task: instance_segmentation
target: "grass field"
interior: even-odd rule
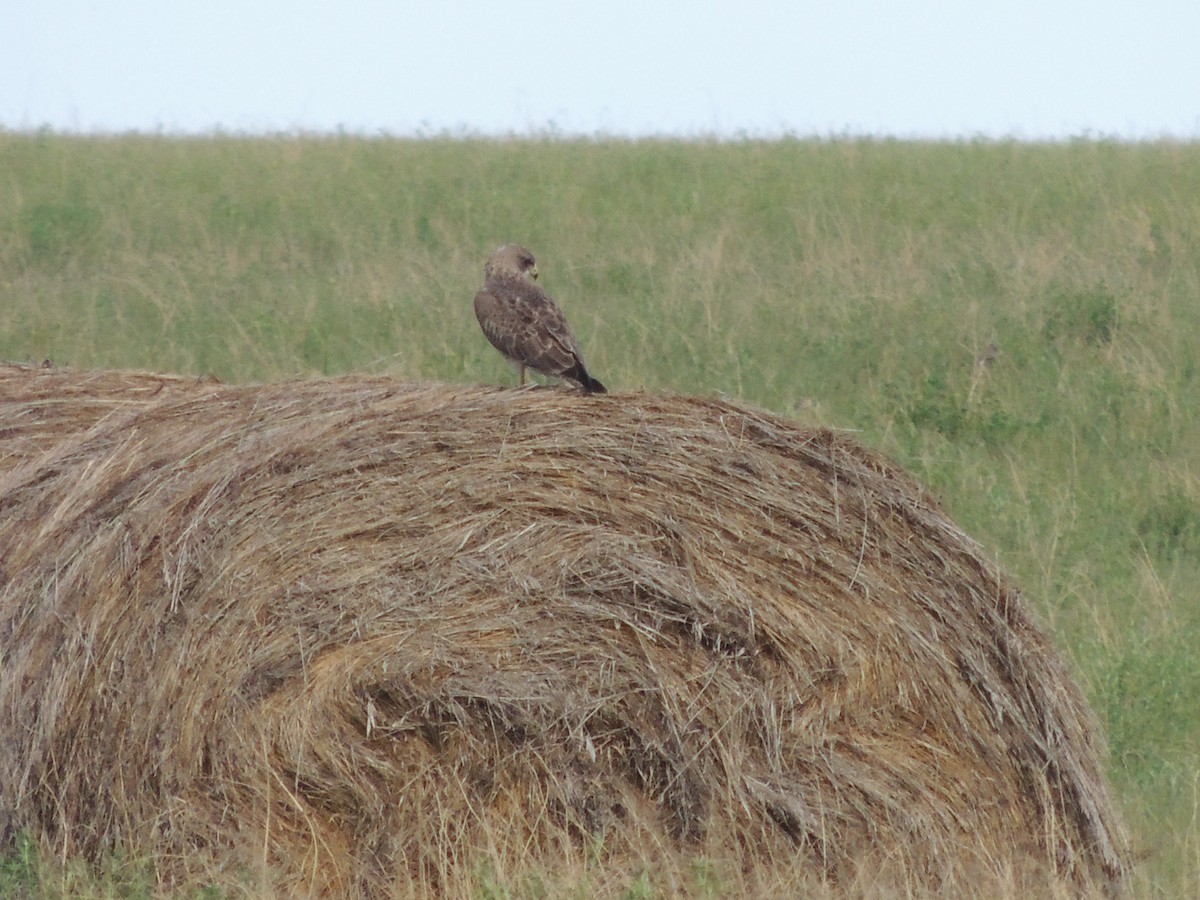
[[[515,239],[536,251],[544,285],[563,305],[594,373],[612,389],[727,395],[810,422],[847,428],[894,457],[935,490],[951,514],[1017,578],[1072,665],[1107,730],[1111,779],[1140,851],[1137,896],[1200,896],[1200,272],[1200,144],[1082,142],[1048,145],[850,140],[729,143],[402,141],[341,137],[260,139],[75,138],[0,133],[0,359],[211,374],[235,382],[369,370],[412,379],[511,383],[514,375],[479,333],[470,305],[491,247]],[[0,890],[46,897],[61,893],[140,889],[145,873],[87,876],[53,865],[22,845],[0,862]],[[483,884],[480,896],[504,896],[502,887]]]

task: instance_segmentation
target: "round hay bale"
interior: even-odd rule
[[[153,854],[163,880],[258,878],[263,891],[370,896],[461,892],[481,861],[506,873],[596,859],[653,861],[709,854],[753,884],[777,883],[784,869],[817,884],[926,892],[998,882],[1115,890],[1126,872],[1127,845],[1100,772],[1096,722],[1017,591],[911,477],[840,432],[804,427],[724,401],[640,394],[591,397],[564,390],[506,390],[350,378],[243,387],[134,375],[7,369],[0,372],[0,831],[28,830],[57,851],[100,859],[114,847]]]

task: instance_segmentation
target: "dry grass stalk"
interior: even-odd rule
[[[1016,590],[908,475],[847,437],[720,401],[636,394],[596,398],[561,390],[504,390],[357,378],[232,387],[151,375],[0,368],[0,830],[29,829],[48,846],[98,858],[116,845],[154,854],[163,880],[256,877],[261,890],[380,896],[461,891],[481,859],[501,873],[586,866],[593,857],[654,863],[710,853],[751,886],[798,879],[825,889],[920,893],[988,882],[1108,890],[1124,878],[1127,845],[1101,775],[1094,718]]]

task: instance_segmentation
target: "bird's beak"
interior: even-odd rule
[[[536,265],[530,268],[529,273],[535,281],[538,277],[538,270]]]

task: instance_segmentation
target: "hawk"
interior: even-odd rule
[[[485,282],[473,299],[476,316],[487,339],[517,370],[520,384],[524,385],[526,368],[571,382],[588,393],[606,393],[606,387],[587,373],[577,342],[556,302],[533,281],[539,276],[535,259],[530,251],[514,242],[498,247],[490,256],[484,268]]]

